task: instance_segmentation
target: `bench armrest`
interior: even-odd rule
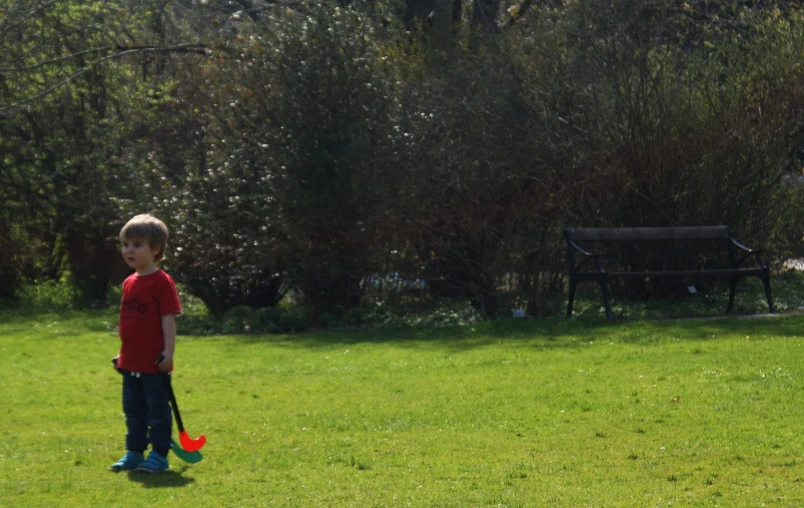
[[[759,249],[752,249],[745,246],[731,237],[729,237],[730,242],[736,247],[742,250],[745,254],[736,261],[736,266],[740,266],[745,260],[753,256],[759,264],[762,269],[767,270],[767,266],[762,256],[763,250]]]
[[[729,240],[733,245],[749,254],[761,253],[761,250],[757,250],[749,248],[746,246],[742,244],[732,237],[729,237]]]
[[[582,266],[592,261],[599,274],[606,274],[607,272],[601,261],[601,255],[584,250],[581,246],[571,239],[567,238],[568,244],[572,249],[587,257],[575,265],[572,260],[575,256],[570,255],[570,270],[571,274],[576,272]]]
[[[569,239],[567,239],[568,244],[574,249],[580,253],[587,256],[597,256],[597,255],[586,251],[574,241]]]

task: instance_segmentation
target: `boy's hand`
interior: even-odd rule
[[[169,372],[173,366],[173,353],[168,351],[163,351],[159,356],[155,362],[155,363],[162,372]]]

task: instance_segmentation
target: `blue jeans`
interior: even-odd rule
[[[165,385],[164,374],[137,374],[125,371],[121,371],[123,375],[123,408],[127,428],[126,441],[126,449],[134,451],[145,451],[150,441],[153,450],[167,453],[171,446],[172,418],[168,392]]]

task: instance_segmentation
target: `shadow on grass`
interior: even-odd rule
[[[547,349],[567,349],[580,347],[593,341],[640,344],[654,343],[660,340],[675,340],[704,341],[729,335],[743,335],[793,338],[804,335],[804,314],[764,316],[733,316],[699,317],[686,319],[609,321],[598,319],[577,318],[511,319],[452,328],[352,330],[325,331],[285,335],[235,335],[236,342],[242,344],[264,343],[287,348],[326,348],[365,344],[392,344],[398,347],[459,351],[480,348],[503,342],[528,348]]]
[[[196,481],[192,478],[183,477],[181,472],[172,470],[156,474],[140,472],[129,472],[129,480],[133,482],[140,483],[146,488],[176,488],[185,487]]]
[[[117,313],[113,310],[81,310],[59,309],[35,309],[10,309],[0,310],[0,333],[12,335],[35,335],[37,339],[45,340],[49,339],[60,340],[78,337],[87,332],[110,335],[116,334]]]

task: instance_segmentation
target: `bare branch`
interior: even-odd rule
[[[142,53],[193,53],[205,55],[208,53],[208,48],[202,45],[184,44],[167,47],[132,47],[111,55],[105,56],[92,61],[65,79],[33,96],[13,104],[0,108],[0,114],[17,107],[29,104],[56,91],[70,82],[83,74],[92,66],[105,61],[120,58],[131,54]],[[60,59],[55,59],[49,62],[54,63],[70,57],[111,49],[112,48],[103,48],[96,50],[88,50],[64,57]],[[20,69],[0,69],[1,72],[29,70],[29,68],[19,68]],[[42,65],[37,65],[29,67],[33,69],[40,67]]]
[[[254,7],[250,0],[236,0],[237,3],[243,7],[243,10],[235,14],[247,14],[255,21],[259,20],[258,12],[266,9],[258,8]]]

